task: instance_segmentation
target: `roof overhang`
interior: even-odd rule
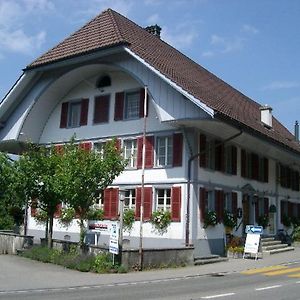
[[[202,102],[201,99],[196,98],[174,82],[168,78],[158,70],[148,63],[143,59],[132,51],[126,47],[124,47],[125,51],[128,53],[137,60],[157,75],[163,80],[188,99],[203,110],[213,118],[214,116],[214,110],[209,107]]]

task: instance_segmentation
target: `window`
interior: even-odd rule
[[[227,212],[231,213],[233,212],[233,208],[232,201],[231,193],[225,193],[224,196],[224,210],[229,211]]]
[[[124,119],[135,119],[139,118],[140,102],[140,95],[139,91],[134,91],[136,92],[127,92],[125,95],[125,100],[124,115]]]
[[[211,191],[206,191],[207,206],[207,210],[210,211],[215,211],[215,204],[214,193]]]
[[[95,152],[97,152],[103,160],[104,154],[104,153],[106,142],[95,142],[94,144],[94,148]]]
[[[80,99],[82,100],[66,102],[62,103],[61,110],[60,128],[72,128],[87,125],[88,117],[88,113],[89,99]]]
[[[165,136],[163,137],[157,137],[156,154],[156,165],[159,166],[171,166],[173,162],[173,141],[172,136]]]
[[[95,208],[102,209],[103,211],[104,207],[104,192],[102,191],[98,191],[95,201]]]
[[[128,189],[130,190],[126,190],[125,195],[124,206],[124,210],[132,209],[135,210],[136,196],[136,190],[134,189]]]
[[[74,128],[72,127],[78,127],[80,124],[81,106],[81,103],[79,102],[71,102],[69,106],[68,123],[68,127]]]
[[[171,209],[171,189],[157,189],[156,192],[156,209],[159,210],[166,211],[170,211]]]
[[[127,159],[128,159],[128,163],[127,167],[130,168],[135,168],[137,165],[137,141],[134,139],[130,140],[124,140],[123,144],[124,158]]]
[[[111,86],[111,80],[110,76],[106,75],[102,76],[98,79],[98,80],[96,84],[97,89],[98,88],[101,88],[109,86]]]

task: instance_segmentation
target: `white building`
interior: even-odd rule
[[[136,210],[137,220],[131,233],[124,236],[132,247],[138,247],[140,223],[138,219],[141,196],[141,152],[144,121],[143,117],[144,86],[148,89],[148,108],[146,122],[146,148],[144,222],[143,229],[144,247],[182,247],[193,243],[196,256],[203,256],[210,253],[219,254],[223,252],[224,238],[223,214],[224,208],[238,216],[238,224],[232,233],[236,235],[242,235],[245,224],[257,224],[260,215],[269,215],[270,225],[265,230],[265,234],[273,234],[283,226],[282,219],[285,215],[300,217],[299,183],[300,147],[292,134],[272,116],[272,109],[256,103],[160,39],[158,25],[144,29],[109,8],[62,42],[27,66],[22,75],[0,104],[0,149],[14,153],[20,152],[24,143],[30,141],[39,144],[64,144],[76,133],[76,138],[88,148],[101,148],[101,143],[116,137],[130,162],[127,168],[104,193],[100,204],[104,207],[106,224],[118,217],[118,188],[127,189],[127,203]],[[148,221],[152,212],[158,209],[171,210],[172,222],[166,233],[157,235]],[[74,240],[78,239],[79,233],[76,222],[67,230],[60,227],[55,220],[54,238],[63,238],[68,235]],[[203,227],[204,214],[209,210],[216,211],[219,222],[216,226]],[[39,237],[43,236],[43,229],[29,216],[28,233]],[[101,243],[108,243],[108,232],[101,232]]]

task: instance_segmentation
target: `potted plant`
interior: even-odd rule
[[[269,219],[268,215],[260,215],[258,218],[258,225],[262,226],[264,230],[268,225],[269,223]]]
[[[283,215],[282,222],[282,224],[286,227],[291,227],[292,224],[291,219],[289,216],[285,215]]]
[[[150,221],[156,231],[160,234],[162,234],[166,232],[168,228],[171,223],[171,214],[169,211],[165,211],[159,210],[158,211],[154,211],[152,214]]]
[[[215,211],[208,211],[205,213],[204,220],[204,226],[202,227],[206,228],[210,226],[214,226],[218,223],[217,216]]]
[[[237,224],[237,218],[233,215],[235,214],[228,212],[230,211],[225,210],[223,216],[223,222],[226,232],[230,233],[232,230]]]
[[[227,253],[227,257],[237,258],[241,258],[243,254],[244,251],[243,240],[241,237],[233,236],[231,236],[226,246]]]
[[[132,209],[127,209],[129,210],[125,210],[123,214],[123,227],[124,231],[130,232],[132,229],[133,225],[135,221],[135,211]]]
[[[64,227],[69,227],[71,223],[75,217],[75,212],[74,208],[70,207],[66,207],[61,210],[61,215],[59,221],[60,224]]]

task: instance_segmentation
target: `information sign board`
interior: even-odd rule
[[[109,250],[109,252],[117,255],[119,252],[119,246],[118,242],[119,236],[118,224],[117,222],[113,222],[111,223],[110,232]]]

